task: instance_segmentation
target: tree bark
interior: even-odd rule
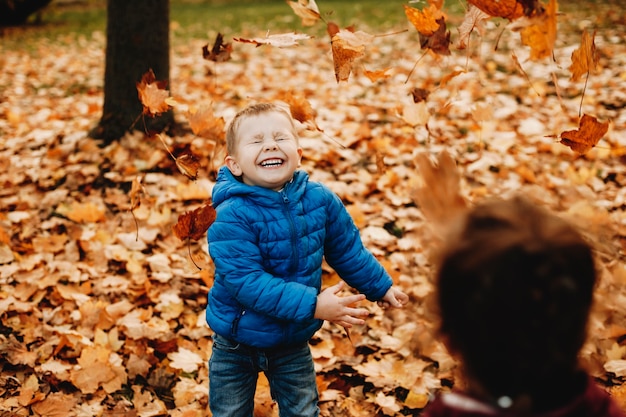
[[[173,112],[170,111],[154,118],[142,115],[142,105],[138,97],[136,82],[140,81],[143,74],[152,68],[157,80],[167,80],[169,89],[170,46],[169,41],[169,0],[107,0],[107,23],[106,34],[107,38],[104,85],[104,101],[102,117],[97,127],[89,133],[92,137],[104,140],[107,144],[120,138],[129,130],[162,131],[173,122]]]

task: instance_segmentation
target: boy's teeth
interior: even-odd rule
[[[273,159],[275,160],[267,160],[262,162],[261,165],[265,167],[266,166],[273,166],[282,164],[282,160],[278,159]]]

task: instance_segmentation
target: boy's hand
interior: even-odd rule
[[[350,307],[353,304],[366,298],[365,295],[361,294],[352,295],[341,297],[337,295],[343,288],[345,284],[342,280],[339,283],[324,290],[318,295],[314,317],[318,319],[326,320],[340,325],[346,328],[350,328],[354,325],[359,325],[364,324],[363,318],[368,316],[370,312],[366,309]]]
[[[402,307],[408,303],[409,299],[408,295],[403,292],[399,289],[393,286],[388,289],[382,300],[378,301],[378,305],[383,308],[386,308],[390,306],[398,308]]]

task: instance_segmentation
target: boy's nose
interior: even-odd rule
[[[277,144],[275,140],[270,140],[272,139],[265,141],[264,145],[264,149],[267,150],[273,150],[277,149]]]

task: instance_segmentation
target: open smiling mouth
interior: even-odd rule
[[[270,159],[263,161],[259,164],[263,167],[267,167],[269,168],[282,166],[281,165],[285,162],[281,159]]]

